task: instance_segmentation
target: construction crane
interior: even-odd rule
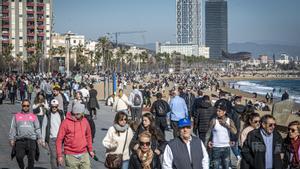
[[[124,34],[135,34],[139,33],[143,33],[147,32],[143,30],[141,31],[131,31],[119,32],[107,33],[105,34],[111,35],[115,35],[115,39],[116,47],[118,47],[118,36]],[[145,40],[144,39],[144,35],[143,38],[144,42]]]

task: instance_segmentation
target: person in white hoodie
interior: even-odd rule
[[[115,101],[113,105],[113,111],[117,112],[122,111],[126,113],[127,115],[128,113],[128,109],[130,105],[131,107],[131,105],[130,101],[129,101],[127,96],[124,94],[122,89],[119,90],[119,94],[115,99]]]
[[[140,90],[138,90],[136,85],[133,85],[133,91],[130,93],[129,98],[129,102],[131,103],[131,107],[130,107],[131,112],[132,120],[136,121],[140,121],[141,119],[142,113],[143,97],[143,96]]]
[[[106,148],[106,155],[111,154],[123,154],[122,158],[123,162],[122,165],[122,169],[128,169],[130,155],[129,154],[129,146],[131,141],[133,137],[133,132],[127,122],[128,120],[128,115],[124,112],[121,111],[116,114],[114,121],[114,125],[109,128],[107,133],[102,142],[104,147]]]

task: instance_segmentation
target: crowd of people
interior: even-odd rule
[[[119,82],[119,90],[108,98],[107,105],[111,105],[115,116],[112,124],[101,143],[106,150],[104,164],[106,168],[113,169],[227,169],[235,167],[242,169],[300,169],[300,121],[293,121],[288,126],[288,134],[284,139],[276,128],[276,119],[271,115],[260,116],[253,104],[243,104],[241,96],[232,96],[220,89],[224,82],[218,80],[213,76],[205,74],[194,76],[186,74],[183,75],[154,75],[149,79],[136,80],[134,76],[118,76],[124,80]],[[92,84],[80,82],[62,77],[51,79],[46,78],[32,79],[25,76],[8,76],[1,80],[2,89],[9,95],[11,104],[15,104],[15,100],[21,100],[22,110],[13,115],[9,137],[10,144],[12,148],[12,157],[16,157],[20,169],[25,169],[24,156],[28,158],[28,169],[34,169],[34,161],[38,159],[39,148],[43,147],[48,149],[50,153],[50,163],[52,169],[62,168],[71,169],[91,169],[91,163],[90,158],[96,159],[93,144],[96,132],[95,121],[98,117],[96,112],[99,107],[97,96],[97,92]],[[219,95],[213,98],[205,92],[215,90]],[[173,139],[168,138],[166,132],[172,129]],[[236,165],[231,159],[231,151],[236,159]]]

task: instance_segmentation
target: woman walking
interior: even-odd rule
[[[115,117],[114,121],[114,125],[109,128],[107,133],[103,140],[103,144],[106,149],[106,162],[110,164],[109,158],[110,157],[108,156],[121,154],[122,164],[121,168],[124,169],[128,169],[129,161],[129,145],[131,140],[133,136],[133,132],[129,126],[127,122],[128,118],[128,115],[124,112],[118,112]]]

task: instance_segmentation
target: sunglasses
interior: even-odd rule
[[[151,143],[149,142],[141,142],[140,140],[139,145],[142,146],[150,146]]]
[[[293,128],[289,128],[288,131],[292,133],[293,133],[297,130]]]
[[[22,107],[30,107],[30,105],[22,105]]]
[[[267,127],[275,127],[276,123],[271,123],[267,125],[269,126]]]
[[[120,119],[119,121],[127,121],[127,119],[125,117],[124,119]]]
[[[58,108],[58,106],[52,106],[52,108]]]
[[[257,121],[253,121],[253,123],[257,123],[256,124],[260,122],[259,120],[255,120]]]

